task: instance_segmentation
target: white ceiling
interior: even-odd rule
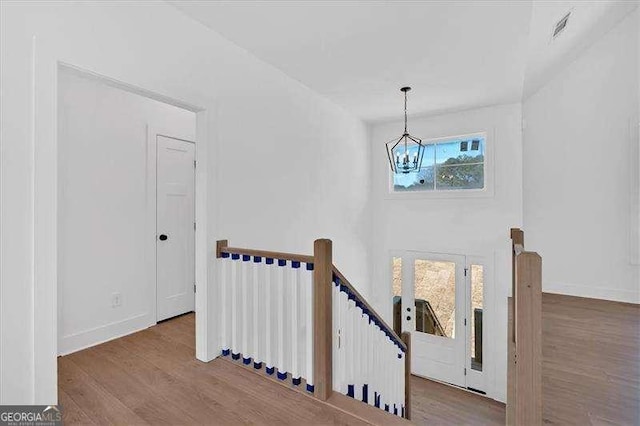
[[[413,115],[467,109],[480,106],[519,101],[522,97],[526,74],[528,91],[534,90],[565,60],[573,47],[582,44],[595,26],[603,30],[622,13],[622,0],[603,4],[575,1],[452,1],[417,2],[413,1],[193,1],[169,1],[191,17],[365,120],[369,122],[400,118],[402,113],[401,86],[410,85],[414,89],[409,95],[409,113]],[[573,15],[564,34],[550,46],[549,41],[553,25],[571,7]]]

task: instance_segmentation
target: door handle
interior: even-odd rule
[[[168,236],[166,234],[162,234],[159,236],[159,240],[164,241],[168,239]]]

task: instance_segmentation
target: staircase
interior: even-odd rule
[[[410,335],[404,332],[400,338],[332,263],[332,241],[325,239],[315,240],[313,256],[230,247],[227,240],[218,241],[216,248],[217,265],[222,356],[289,385],[317,399],[331,403],[344,411],[366,413],[368,409],[383,411],[400,419],[410,419]]]

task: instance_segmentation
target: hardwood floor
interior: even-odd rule
[[[248,424],[367,424],[363,420],[258,375],[223,359],[202,363],[194,359],[194,315],[190,314],[110,342],[59,358],[59,401],[62,405],[66,424],[218,424],[225,425]],[[555,295],[543,294],[543,416],[545,423],[563,425],[640,425],[640,306]],[[413,421],[417,424],[442,425],[503,425],[505,420],[504,405],[480,396],[421,378],[412,377]]]
[[[168,424],[175,425],[198,424],[235,425],[242,424],[315,424],[358,425],[366,423],[326,404],[319,403],[312,398],[273,382],[222,359],[204,363],[194,359],[194,314],[168,321],[143,331],[59,358],[59,401],[63,406],[64,424]]]
[[[592,299],[579,298],[544,293],[542,306],[543,312],[543,419],[546,424],[569,425],[640,425],[640,306]]]
[[[433,425],[505,425],[505,405],[480,395],[469,392],[447,385],[417,377],[412,375],[412,421],[417,424]]]

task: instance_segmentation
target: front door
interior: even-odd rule
[[[465,344],[467,337],[465,326],[466,309],[465,256],[434,253],[406,252],[402,257],[402,301],[401,306],[402,330],[412,333],[412,373],[421,376],[431,378],[466,388],[466,351]]]
[[[194,173],[195,145],[190,142],[157,135],[157,223],[156,247],[157,263],[157,321],[159,321],[194,310],[195,303],[194,296],[195,270],[194,245],[195,241],[194,208]]]

